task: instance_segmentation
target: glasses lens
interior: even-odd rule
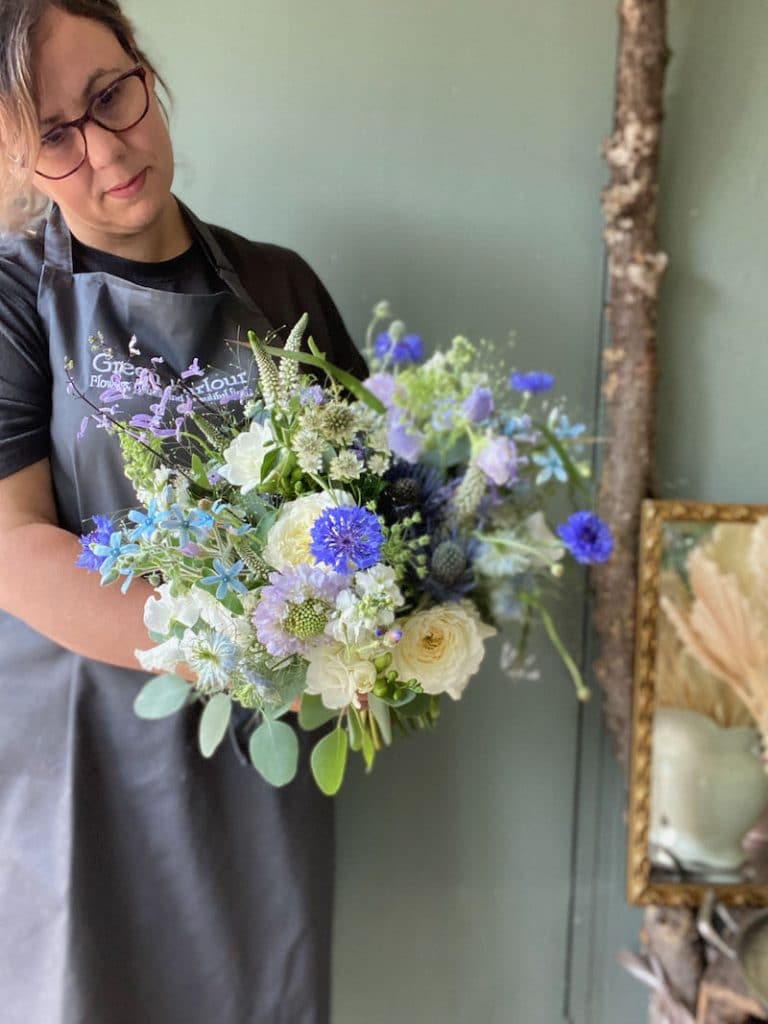
[[[148,105],[148,96],[143,79],[134,74],[114,83],[95,97],[92,102],[90,112],[92,119],[101,126],[115,132],[127,130],[139,122],[146,113]]]
[[[139,74],[132,74],[113,83],[94,97],[88,110],[89,119],[103,128],[113,132],[125,131],[134,126],[146,115],[149,104],[149,95],[143,79]],[[76,170],[85,159],[86,147],[83,131],[70,125],[57,125],[42,137],[37,169],[40,174],[53,179],[64,177]]]
[[[78,129],[71,126],[57,126],[43,136],[38,159],[37,169],[41,174],[54,178],[64,176],[76,169],[82,162],[85,155],[85,143],[83,135]]]

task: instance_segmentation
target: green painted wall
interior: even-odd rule
[[[440,345],[458,331],[507,343],[514,331],[518,364],[555,371],[576,415],[592,418],[602,283],[599,192],[607,176],[598,151],[611,123],[616,25],[615,0],[459,3],[455,0],[386,3],[230,0],[215,6],[177,0],[127,0],[143,41],[173,87],[178,192],[201,215],[251,236],[295,247],[315,266],[336,299],[354,336],[361,339],[371,305],[383,296],[429,341]],[[623,906],[623,789],[600,725],[596,701],[580,716],[561,667],[540,642],[541,680],[510,683],[491,659],[460,705],[447,708],[439,730],[381,760],[370,779],[354,772],[340,801],[334,1024],[550,1024],[566,1015],[575,1024],[638,1024],[645,1016],[645,994],[612,963],[616,949],[634,943],[640,915]],[[664,150],[662,231],[673,261],[663,299],[659,485],[664,493],[697,497],[766,500],[759,470],[765,432],[761,398],[766,366],[765,238],[759,204],[768,155],[757,48],[765,37],[768,8],[762,0],[675,0],[671,14],[674,58]],[[583,607],[577,580],[557,613],[566,638],[578,650]]]

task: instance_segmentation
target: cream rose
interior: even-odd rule
[[[323,704],[330,709],[340,709],[354,703],[358,693],[367,693],[371,691],[376,680],[376,669],[371,662],[353,658],[347,660],[343,653],[343,644],[329,644],[313,650],[309,653],[305,688],[308,693],[320,696]]]
[[[268,538],[262,554],[266,562],[279,571],[302,564],[314,565],[316,561],[310,551],[311,539],[310,530],[318,516],[326,509],[335,505],[348,505],[354,503],[350,495],[337,490],[334,495],[326,491],[303,496],[286,503],[280,510],[278,517],[269,532]]]
[[[402,631],[402,638],[392,651],[392,666],[402,680],[417,679],[426,693],[437,695],[446,692],[453,700],[458,700],[471,677],[477,672],[484,657],[484,640],[495,634],[496,630],[480,620],[472,604],[466,600],[459,603],[445,603],[416,613],[406,620],[395,623]]]

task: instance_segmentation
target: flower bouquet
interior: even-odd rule
[[[370,377],[363,383],[327,362],[310,337],[301,351],[308,318],[302,317],[281,347],[250,332],[248,384],[212,403],[196,383],[204,372],[196,361],[177,378],[167,377],[161,358],[116,374],[84,420],[116,434],[139,504],[116,521],[99,516],[81,542],[80,566],[100,573],[103,585],[143,577],[155,587],[144,611],[152,647],[135,653],[144,668],[155,673],[135,699],[138,716],[159,718],[200,701],[199,741],[202,754],[210,757],[229,731],[235,706],[250,710],[248,747],[252,764],[270,784],[285,785],[295,776],[300,755],[296,729],[320,730],[309,761],[320,790],[332,796],[342,784],[349,750],[360,752],[368,769],[393,737],[435,724],[444,695],[457,701],[483,661],[486,642],[501,626],[517,629],[519,640],[513,663],[520,667],[530,627],[538,618],[563,657],[582,699],[588,694],[577,668],[561,643],[545,604],[548,589],[562,576],[565,552],[581,563],[605,561],[612,544],[608,528],[590,511],[577,511],[552,532],[544,508],[564,487],[576,495],[590,471],[582,456],[586,427],[569,423],[562,401],[549,401],[553,380],[548,374],[504,371],[494,364],[493,347],[456,336],[448,348],[424,359],[421,341],[379,303],[366,338]],[[125,411],[137,396],[149,396],[149,412]],[[77,388],[70,371],[70,391],[89,401]],[[141,359],[135,339],[130,353]]]

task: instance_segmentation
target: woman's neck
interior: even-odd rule
[[[92,226],[68,215],[64,209],[62,214],[73,236],[84,245],[122,258],[143,262],[161,262],[179,256],[189,248],[193,240],[190,228],[175,197],[170,196],[169,201],[153,222],[133,231],[125,231],[102,229],[94,230]]]

